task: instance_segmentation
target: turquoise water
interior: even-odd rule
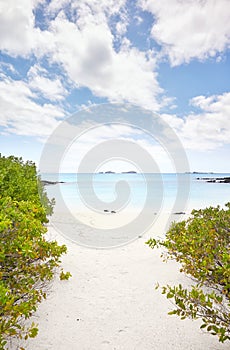
[[[210,175],[202,174],[102,174],[43,174],[42,179],[54,181],[63,181],[65,183],[45,186],[49,197],[54,197],[56,201],[55,209],[50,221],[57,231],[75,243],[93,248],[109,248],[118,247],[131,242],[150,230],[155,234],[164,233],[168,228],[171,222],[181,220],[186,217],[181,213],[189,214],[192,209],[198,209],[206,207],[219,205],[223,207],[225,203],[230,201],[230,184],[218,183],[208,183],[204,181],[198,181],[196,177],[219,177],[230,176],[230,174],[214,174]]]
[[[230,174],[159,174],[81,174],[64,173],[60,174],[43,174],[42,179],[54,181],[63,181],[63,184],[46,186],[48,196],[57,198],[57,190],[60,190],[63,199],[65,203],[73,208],[80,210],[86,207],[99,211],[104,209],[115,210],[121,210],[125,208],[141,208],[145,207],[156,211],[163,210],[168,211],[176,203],[175,210],[183,211],[202,208],[212,205],[213,206],[218,205],[223,206],[226,202],[230,201],[230,184],[218,183],[208,183],[204,181],[198,181],[197,178],[202,177],[209,178],[230,176]]]

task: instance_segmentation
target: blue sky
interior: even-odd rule
[[[80,109],[96,104],[111,102],[128,102],[155,112],[175,131],[187,154],[191,171],[205,171],[230,172],[229,162],[230,146],[230,51],[230,6],[228,0],[74,0],[23,0],[19,2],[12,0],[0,0],[0,152],[4,155],[13,154],[39,163],[42,150],[47,139],[64,120]],[[137,140],[134,130],[116,129],[112,128],[106,131],[110,138],[128,137],[147,149],[158,162],[160,156],[165,156],[161,150],[154,148],[147,136],[143,135]],[[93,145],[92,140],[100,144],[100,135],[96,137],[92,135],[75,145],[78,155],[82,154]],[[171,171],[172,167],[162,160],[161,171]],[[106,130],[101,129],[103,142]],[[71,166],[67,165],[64,171],[70,171]]]

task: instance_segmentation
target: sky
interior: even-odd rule
[[[39,163],[43,148],[49,136],[53,134],[58,126],[78,111],[98,104],[113,103],[129,103],[156,113],[177,135],[187,155],[191,171],[230,172],[229,160],[230,146],[230,0],[47,0],[0,0],[0,151],[2,155],[7,156],[12,154]],[[163,147],[150,140],[148,136],[132,127],[128,128],[108,125],[74,144],[68,160],[63,162],[63,171],[74,171],[70,164],[77,163],[94,145],[106,140],[105,136],[111,139],[128,139],[137,143],[151,154],[163,172],[173,171],[173,164],[166,160],[167,155]],[[114,164],[115,170],[130,170],[130,164],[124,166],[124,161],[117,160]],[[111,169],[111,160],[97,169],[105,170]]]

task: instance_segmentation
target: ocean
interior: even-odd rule
[[[177,209],[183,211],[219,205],[222,206],[230,200],[230,184],[226,183],[211,183],[204,180],[197,180],[197,178],[215,178],[230,177],[229,173],[211,173],[206,174],[202,173],[184,174],[163,174],[113,173],[105,174],[106,173],[89,174],[59,173],[61,174],[42,174],[42,179],[52,181],[56,181],[65,182],[60,184],[47,186],[46,189],[49,196],[56,198],[57,190],[60,190],[64,201],[70,206],[79,210],[83,210],[89,207],[95,210],[107,209],[118,210],[133,209],[141,208],[146,204],[146,200],[149,190],[151,198],[148,201],[148,205],[164,210],[168,210],[175,203],[178,192],[181,197],[180,203],[181,207]],[[99,208],[94,207],[94,203],[99,204]],[[120,194],[120,201],[115,201]]]
[[[225,203],[230,202],[230,183],[214,183],[203,180],[197,178],[215,178],[230,177],[230,174],[206,174],[202,173],[188,174],[165,174],[109,173],[83,174],[61,173],[59,174],[41,174],[43,180],[64,182],[53,185],[47,185],[46,190],[49,198],[55,198],[56,202],[53,215],[50,220],[54,227],[67,238],[81,245],[93,248],[108,248],[120,246],[128,243],[141,236],[152,228],[154,233],[154,228],[158,222],[164,223],[164,231],[168,228],[171,222],[181,220],[189,215],[193,209],[201,209],[206,207],[219,205],[224,208]],[[161,231],[157,227],[156,232]]]

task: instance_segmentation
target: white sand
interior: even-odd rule
[[[178,265],[174,262],[163,263],[160,257],[160,251],[152,250],[144,243],[152,234],[147,234],[143,237],[128,245],[115,249],[105,250],[84,248],[67,240],[50,227],[49,234],[60,243],[65,243],[68,247],[68,254],[62,258],[64,270],[71,272],[72,278],[68,281],[60,281],[57,277],[52,286],[47,300],[42,302],[34,319],[39,325],[39,333],[36,339],[30,340],[26,348],[30,350],[126,350],[181,350],[202,350],[206,349],[213,350],[229,349],[229,344],[221,345],[215,337],[203,332],[199,329],[200,321],[185,320],[181,321],[177,316],[170,316],[166,313],[174,307],[160,291],[153,289],[156,283],[171,285],[181,283],[187,285],[192,282],[178,271]],[[159,233],[163,226],[162,221],[155,226],[154,231]]]

